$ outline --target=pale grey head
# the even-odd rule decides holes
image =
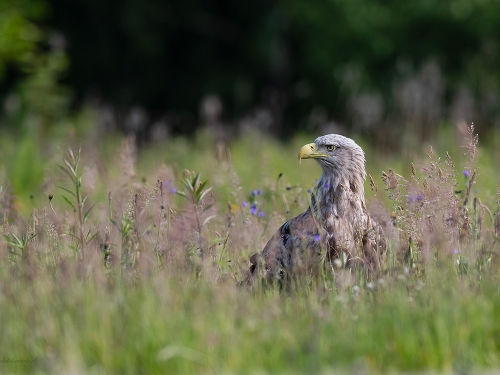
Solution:
[[[331,134],[318,137],[315,141],[302,147],[299,153],[299,159],[305,159],[312,158],[316,160],[322,168],[324,176],[334,177],[339,180],[350,180],[363,181],[366,175],[365,168],[365,158],[363,150],[352,139],[336,134]]]
[[[352,139],[336,134],[330,134],[319,137],[312,143],[304,145],[299,152],[299,160],[312,158],[316,160],[322,169],[322,174],[311,197],[314,202],[317,198],[321,203],[322,213],[325,217],[330,213],[339,214],[340,206],[341,203],[356,202],[354,206],[350,204],[345,208],[352,210],[353,207],[357,207],[361,210],[364,206],[364,182],[366,174],[365,169],[365,158],[363,150]]]

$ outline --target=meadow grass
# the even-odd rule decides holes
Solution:
[[[405,373],[409,372],[470,373],[500,369],[500,308],[498,256],[497,196],[481,190],[481,160],[487,152],[477,147],[473,133],[468,133],[464,148],[450,144],[450,158],[442,151],[425,151],[401,170],[403,161],[390,160],[391,171],[367,146],[368,168],[378,186],[376,196],[368,181],[366,191],[373,211],[385,227],[390,249],[381,273],[367,274],[361,269],[326,268],[323,275],[297,277],[290,289],[236,286],[245,276],[250,255],[261,250],[269,237],[290,216],[307,208],[307,192],[320,172],[314,164],[297,166],[295,161],[297,148],[312,140],[302,136],[286,145],[255,134],[225,146],[200,135],[194,142],[180,139],[154,146],[138,155],[133,140],[112,141],[100,149],[84,143],[80,152],[74,147],[47,156],[44,162],[44,186],[28,200],[13,196],[7,165],[0,172],[4,240],[0,244],[0,318],[3,328],[0,338],[0,371],[4,373],[177,373],[181,374],[272,373]],[[377,176],[385,170],[382,182]],[[495,180],[484,184],[495,186]]]

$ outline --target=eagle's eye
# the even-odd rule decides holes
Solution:
[[[336,148],[336,146],[332,145],[326,145],[326,150],[329,152],[331,152],[335,150]]]

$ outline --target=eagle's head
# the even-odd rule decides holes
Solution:
[[[339,183],[343,183],[347,182],[356,186],[356,190],[362,189],[364,180],[366,176],[365,167],[365,157],[362,148],[355,143],[352,139],[336,134],[330,134],[319,137],[312,143],[304,145],[300,150],[298,156],[299,160],[312,158],[316,160],[322,168],[323,174],[320,180],[322,183],[326,183],[332,187],[336,187]]]

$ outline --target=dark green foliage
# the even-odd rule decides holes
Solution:
[[[276,134],[287,136],[297,129],[313,130],[331,120],[379,138],[380,129],[391,132],[397,141],[407,126],[423,139],[433,135],[434,124],[444,116],[478,123],[478,129],[490,127],[499,119],[500,5],[498,0],[449,0],[437,2],[426,0],[356,0],[352,1],[332,0],[235,1],[195,0],[184,1],[142,0],[119,1],[107,0],[10,0],[2,5],[4,14],[0,21],[0,30],[11,30],[0,46],[0,93],[4,102],[12,91],[21,97],[21,114],[35,110],[47,123],[57,119],[66,109],[68,95],[57,83],[61,79],[75,91],[75,103],[82,103],[86,97],[100,98],[115,110],[117,126],[126,131],[134,131],[144,138],[150,136],[150,125],[161,119],[166,122],[170,131],[192,134],[199,125],[198,113],[201,99],[213,93],[222,99],[225,118],[232,119],[245,115],[255,107],[267,108],[271,117],[270,129]],[[143,126],[138,128],[128,127],[126,119],[132,107],[145,108],[146,117]],[[70,63],[65,76],[65,54],[66,50]],[[65,43],[55,36],[63,33]]]
[[[48,13],[48,3],[42,0],[5,0],[0,3],[0,109],[1,118],[0,127],[39,133],[38,129],[45,130],[66,114],[67,105],[70,99],[69,92],[59,84],[59,80],[66,67],[67,63],[61,36],[44,23]]]
[[[496,1],[456,1],[432,2],[424,0],[402,2],[395,0],[378,1],[370,0],[344,1],[304,1],[288,0],[285,6],[296,29],[298,65],[298,76],[311,82],[314,88],[310,100],[311,105],[320,103],[342,113],[347,98],[350,94],[364,91],[381,93],[391,110],[389,100],[395,83],[417,73],[423,64],[431,60],[437,62],[449,87],[448,95],[460,85],[468,86],[478,97],[485,88],[482,84],[499,91],[498,71],[500,38],[500,3]],[[487,82],[489,74],[496,78]],[[479,79],[478,68],[482,70]]]
[[[275,2],[259,1],[248,2],[216,1],[162,1],[155,0],[122,2],[110,1],[52,1],[53,15],[49,23],[64,32],[68,40],[68,52],[72,62],[67,81],[83,96],[89,88],[97,88],[96,93],[120,108],[127,108],[134,105],[144,105],[154,113],[164,114],[165,110],[188,111],[195,115],[201,96],[214,92],[224,96],[230,107],[246,111],[258,98],[259,90],[253,91],[252,86],[258,89],[271,79],[270,63],[279,40],[279,16]],[[196,118],[184,118],[181,125],[194,125]],[[243,93],[237,94],[238,86],[250,88]],[[184,128],[176,130],[188,131],[195,128]]]

